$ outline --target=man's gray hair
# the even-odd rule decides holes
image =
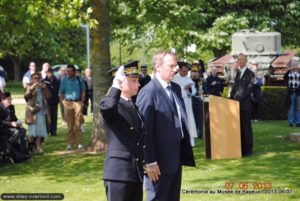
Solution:
[[[155,66],[160,66],[162,64],[163,60],[164,59],[166,55],[170,55],[176,59],[177,59],[176,53],[169,51],[164,51],[166,50],[162,51],[161,51],[155,54],[152,60],[152,67],[155,68],[157,67]]]

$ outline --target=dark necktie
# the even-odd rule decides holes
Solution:
[[[171,101],[172,105],[174,108],[177,114],[177,108],[175,100],[173,91],[171,86],[167,86],[167,90],[169,91],[169,98]]]
[[[175,116],[179,117],[177,118],[175,118],[175,123],[176,127],[180,128],[178,127],[180,127],[181,131],[181,137],[183,137],[184,133],[183,135],[182,126],[183,122],[182,118],[182,114],[179,112],[178,114],[177,107],[175,99],[175,95],[171,86],[167,86],[167,90],[169,91],[169,98],[171,101],[175,112]],[[179,104],[178,101],[177,103]]]

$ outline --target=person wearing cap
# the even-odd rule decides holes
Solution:
[[[200,91],[199,91],[200,89],[199,82],[201,82],[200,75],[199,63],[194,63],[196,62],[192,63],[192,66],[190,76],[191,78],[194,82],[196,90],[196,94],[199,95]]]
[[[29,154],[29,151],[27,145],[26,131],[22,126],[22,121],[17,118],[14,105],[12,103],[12,99],[11,94],[10,92],[6,92],[2,94],[1,98],[2,100],[0,104],[1,110],[2,111],[4,112],[6,117],[2,119],[1,126],[2,128],[6,128],[9,132],[10,138],[10,142],[17,150],[23,154]]]
[[[182,169],[182,165],[195,166],[193,151],[190,142],[190,136],[188,130],[188,121],[180,86],[172,81],[174,77],[177,65],[177,58],[175,53],[168,51],[161,51],[154,55],[152,65],[156,70],[154,77],[139,93],[137,97],[137,105],[141,113],[144,120],[145,134],[144,140],[145,146],[144,152],[146,175],[145,179],[147,195],[146,200],[173,201],[180,201],[180,196]]]
[[[181,92],[184,102],[187,115],[188,123],[188,128],[190,136],[191,142],[191,144],[194,148],[195,144],[194,138],[197,137],[197,130],[194,116],[192,106],[192,101],[191,97],[195,95],[196,94],[196,90],[194,81],[188,76],[189,68],[190,64],[189,63],[180,61],[181,62],[178,62],[179,69],[179,73],[177,73],[174,77],[173,82],[177,83],[181,88]]]
[[[294,57],[290,63],[286,73],[284,76],[284,79],[287,83],[288,91],[286,99],[286,103],[289,109],[288,112],[288,123],[290,127],[297,126],[295,127],[300,127],[300,74],[298,66],[298,62]]]
[[[48,105],[48,109],[51,121],[52,122],[47,122],[47,131],[49,135],[54,136],[57,134],[57,115],[59,100],[59,93],[60,81],[54,76],[53,69],[51,68],[49,68],[46,74],[46,78],[44,79],[44,83],[45,81],[47,87],[51,94],[51,98],[47,99]]]
[[[65,118],[67,125],[68,129],[67,134],[67,145],[66,149],[71,151],[73,145],[77,147],[75,148],[81,149],[83,148],[82,141],[82,132],[80,127],[82,120],[82,115],[83,103],[85,99],[85,91],[86,89],[84,84],[81,79],[76,76],[75,66],[72,64],[67,65],[67,77],[64,77],[60,85],[59,92],[59,96],[64,108]]]
[[[246,63],[247,65],[247,56],[241,52],[237,57],[237,61],[239,68],[236,75],[230,97],[231,99],[239,101],[240,107],[240,118],[241,136],[242,157],[248,156],[251,156],[253,153],[253,133],[251,123],[251,93],[253,89],[254,78],[254,74],[251,70],[247,68]]]
[[[22,127],[22,123],[16,116],[15,112],[14,105],[12,105],[12,100],[10,92],[6,92],[1,95],[2,100],[0,104],[0,148],[3,153],[8,156],[12,158],[14,162],[18,163],[30,158],[29,151],[27,145],[26,130]]]
[[[115,78],[116,73],[119,68],[120,67],[112,67],[107,73],[107,75],[111,76],[112,80]]]
[[[108,144],[104,166],[104,171],[103,178],[106,191],[107,201],[143,201],[143,188],[142,184],[143,178],[143,122],[141,117],[135,104],[133,103],[131,98],[137,94],[140,85],[138,81],[139,77],[138,62],[134,61],[118,68],[114,77],[112,86],[105,97],[100,102],[100,111],[103,118],[103,126],[108,139]],[[109,73],[114,74],[114,70]]]
[[[141,65],[141,72],[139,76],[140,89],[142,89],[147,83],[151,81],[151,77],[147,74],[147,66],[148,65],[145,64]]]

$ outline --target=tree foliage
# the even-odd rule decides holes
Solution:
[[[19,59],[28,58],[58,62],[60,61],[73,62],[82,60],[85,50],[85,32],[80,26],[81,24],[89,22],[88,21],[90,10],[85,0],[28,0],[24,1],[14,0],[0,0],[0,27],[1,31],[0,40],[0,57],[11,56]]]
[[[282,35],[283,41],[283,45],[296,45],[300,38],[300,32],[296,30],[300,23],[299,19],[300,11],[300,2],[297,0],[274,0],[270,1],[258,0],[218,0],[214,1],[196,0],[188,0],[184,1],[176,0],[127,0],[123,1],[117,0],[113,0],[111,12],[112,20],[112,31],[113,39],[122,41],[125,44],[134,48],[145,46],[149,48],[175,48],[180,55],[184,54],[185,47],[190,44],[195,43],[202,50],[213,50],[215,54],[222,53],[230,50],[231,39],[231,35],[238,30],[253,28],[260,31],[279,31]]]

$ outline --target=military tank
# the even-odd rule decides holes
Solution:
[[[248,56],[248,61],[247,66],[251,68],[252,64],[257,66],[258,74],[259,75],[265,78],[265,85],[284,85],[283,77],[290,62],[296,55],[296,50],[288,50],[282,53],[281,48],[281,34],[278,32],[261,32],[253,30],[242,30],[237,32],[232,35],[232,46],[231,53],[219,58],[214,59],[208,63],[208,66],[215,66],[218,68],[219,76],[225,79],[226,74],[231,70],[236,58],[239,53],[243,53]]]

